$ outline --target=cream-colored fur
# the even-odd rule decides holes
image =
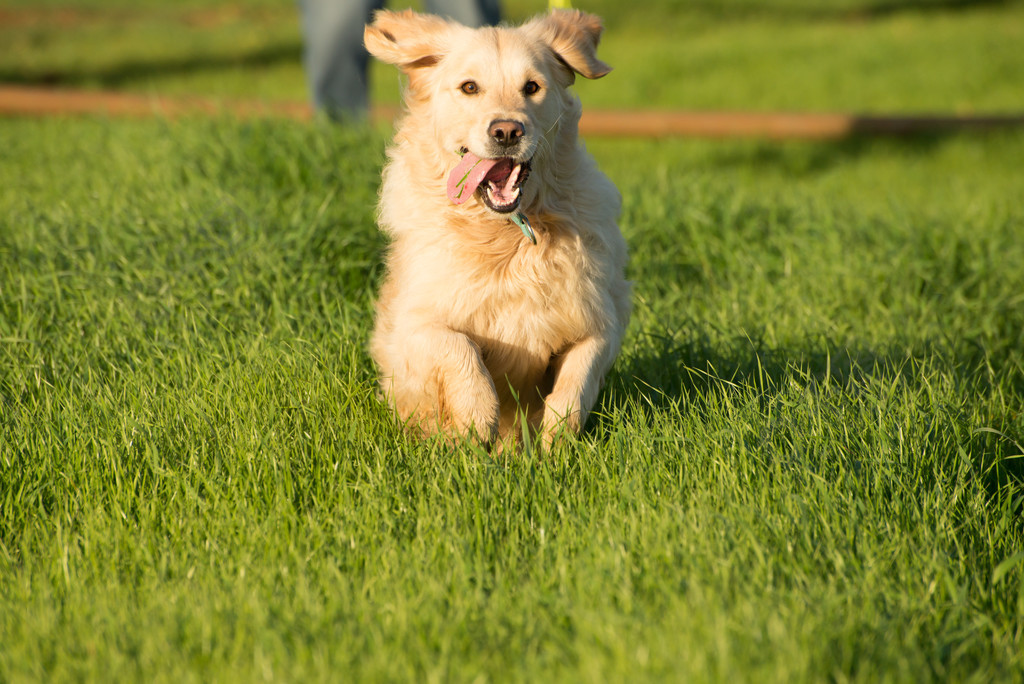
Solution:
[[[365,32],[366,47],[377,58],[398,65],[407,75],[406,109],[388,153],[379,206],[379,226],[391,237],[386,279],[381,290],[370,352],[380,368],[382,389],[399,416],[417,431],[478,435],[487,442],[518,436],[524,416],[530,430],[548,441],[563,427],[578,433],[592,409],[604,377],[618,353],[630,311],[629,286],[623,276],[628,253],[617,223],[621,200],[616,188],[599,170],[576,137],[581,105],[568,89],[577,73],[596,79],[611,70],[595,56],[601,20],[578,11],[555,11],[517,27],[471,29],[430,15],[381,11]],[[482,157],[514,156],[516,161],[532,159],[532,173],[523,185],[520,210],[528,216],[538,239],[534,246],[507,215],[489,209],[478,195],[458,206],[446,196],[446,179],[460,160],[460,148]],[[520,122],[524,133],[513,155],[495,154],[489,126],[500,119]],[[478,86],[470,95],[461,88],[469,80]],[[540,87],[535,93],[524,87],[531,80]]]

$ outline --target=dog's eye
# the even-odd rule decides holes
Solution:
[[[526,83],[524,87],[523,92],[528,96],[536,94],[540,89],[540,85],[536,82],[531,80]]]
[[[461,84],[460,89],[464,94],[471,95],[477,94],[479,91],[479,85],[474,81],[470,80]]]

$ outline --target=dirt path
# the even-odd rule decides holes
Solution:
[[[221,100],[212,98],[155,96],[121,92],[60,89],[0,85],[0,115],[15,116],[104,115],[134,117],[163,116],[172,118],[190,114],[231,115],[245,118],[274,116],[298,119],[310,119],[313,113],[307,104],[292,102],[266,102],[255,100]]]
[[[821,113],[772,113],[590,110],[584,113],[579,126],[582,134],[633,137],[745,137],[779,139],[838,139],[856,135],[897,135],[991,129],[1024,126],[1024,115],[978,116],[867,116]],[[250,100],[223,100],[210,98],[153,96],[120,92],[69,90],[0,85],[0,116],[53,116],[98,115],[134,117],[163,116],[171,118],[193,114],[234,116],[243,118],[272,117],[306,120],[313,118],[311,108],[306,103]],[[392,120],[398,112],[395,107],[382,106],[373,109],[374,120]]]

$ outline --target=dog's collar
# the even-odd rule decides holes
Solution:
[[[520,211],[514,211],[511,217],[511,221],[518,226],[524,235],[530,240],[533,245],[537,244],[536,236],[526,215]]]

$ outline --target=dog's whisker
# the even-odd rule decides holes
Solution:
[[[545,132],[545,136],[549,133],[558,125],[565,113],[564,111],[559,113],[559,115],[551,125]]]

